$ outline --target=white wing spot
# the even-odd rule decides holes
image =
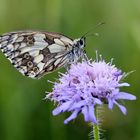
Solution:
[[[28,53],[33,57],[34,57],[38,55],[39,55],[39,51],[37,50],[32,50]]]
[[[31,49],[35,49],[40,50],[45,48],[47,46],[41,46],[35,45],[31,47]]]
[[[56,60],[54,64],[56,66],[59,64],[62,59],[63,58],[60,58]]]
[[[8,44],[10,45],[7,45],[7,48],[11,51],[15,50],[14,49],[13,45],[12,44]]]
[[[56,59],[63,56],[65,54],[57,54],[55,57]]]
[[[66,37],[63,36],[59,39],[62,41],[69,44],[73,44],[73,41],[70,39]]]
[[[37,66],[41,72],[43,70],[45,63],[40,62]]]
[[[23,48],[27,46],[27,44],[25,43],[21,43],[20,48]]]
[[[19,36],[16,40],[16,42],[20,42],[23,41],[24,37],[22,35],[20,38]]]
[[[6,46],[8,42],[9,41],[5,41],[1,42],[1,44],[2,46]]]
[[[50,66],[47,70],[47,71],[51,71],[53,68],[53,66]]]
[[[15,41],[18,37],[18,36],[19,35],[15,34],[12,36],[13,38],[11,43],[14,43]]]
[[[36,42],[47,42],[43,39],[45,39],[45,34],[38,33],[34,35],[34,38]]]
[[[39,42],[35,41],[34,44],[36,46],[44,46],[44,47],[48,46],[48,43],[46,42]]]
[[[8,36],[4,36],[0,38],[0,39],[5,40],[6,40],[10,37]]]
[[[54,42],[59,45],[64,46],[64,44],[61,40],[56,38],[55,40],[54,38]]]
[[[53,45],[49,45],[48,47],[51,53],[56,53],[60,52],[65,51],[66,47],[65,49],[65,46],[61,46],[56,44],[51,44]]]
[[[29,71],[28,76],[32,78],[35,78],[36,73],[32,71]]]
[[[39,55],[34,58],[34,62],[37,63],[41,62],[43,60],[44,56],[41,54]]]
[[[21,54],[26,53],[24,52],[29,52],[31,49],[31,47],[25,47],[21,49]]]
[[[19,71],[24,74],[26,71],[27,73],[27,67],[25,66],[20,66],[22,67],[18,68]]]

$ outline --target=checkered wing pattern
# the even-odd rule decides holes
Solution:
[[[23,31],[25,32],[19,31],[21,32],[13,32],[5,34],[1,36],[0,37],[0,48],[1,50],[14,66],[16,69],[24,75],[33,78],[39,78],[45,74],[46,74],[55,70],[65,65],[69,62],[69,52],[71,52],[73,45],[73,40],[63,35],[57,33],[45,32],[27,31]]]

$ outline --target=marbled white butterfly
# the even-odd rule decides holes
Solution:
[[[24,75],[33,78],[39,78],[44,75],[66,65],[70,63],[75,62],[84,55],[85,40],[85,36],[82,37],[74,40],[61,34],[49,32],[37,31],[21,31],[17,32],[13,32],[4,34],[0,37],[0,49],[15,67],[16,69]]]

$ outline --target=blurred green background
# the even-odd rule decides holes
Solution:
[[[125,104],[128,110],[128,115],[124,116],[116,106],[111,113],[106,107],[103,114],[103,120],[102,129],[105,130],[104,135],[107,140],[140,140],[140,101],[139,99],[140,69],[140,1],[138,0],[94,0],[0,0],[0,34],[11,31],[32,29],[53,31],[62,33],[73,38],[79,37],[88,30],[100,22],[106,22],[106,24],[93,30],[99,33],[100,37],[91,37],[87,39],[87,45],[86,49],[89,57],[95,57],[95,50],[102,54],[104,58],[108,61],[113,57],[114,59],[114,63],[119,68],[126,72],[133,70],[136,70],[125,80],[132,85],[131,87],[123,88],[122,90],[136,95],[138,100],[134,101],[126,101]],[[58,76],[57,72],[50,74],[39,80],[35,80],[22,76],[10,63],[0,51],[0,140],[76,140],[85,140],[89,139],[88,135],[91,130],[88,124],[83,121],[83,116],[79,116],[76,120],[71,122],[67,125],[63,124],[64,119],[69,115],[65,113],[58,116],[52,116],[53,103],[44,101],[45,91],[52,91],[52,84],[48,83],[47,80],[55,81]],[[62,68],[61,71],[65,71]]]

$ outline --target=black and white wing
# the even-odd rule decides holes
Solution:
[[[47,32],[26,31],[22,31],[18,32],[13,32],[5,34],[1,36],[0,37],[0,48],[1,50],[10,61],[16,68],[16,69],[24,75],[33,78],[39,78],[45,74],[53,71],[63,66],[68,63],[69,59],[67,54],[72,50],[73,44],[73,40],[67,37],[60,34]]]

